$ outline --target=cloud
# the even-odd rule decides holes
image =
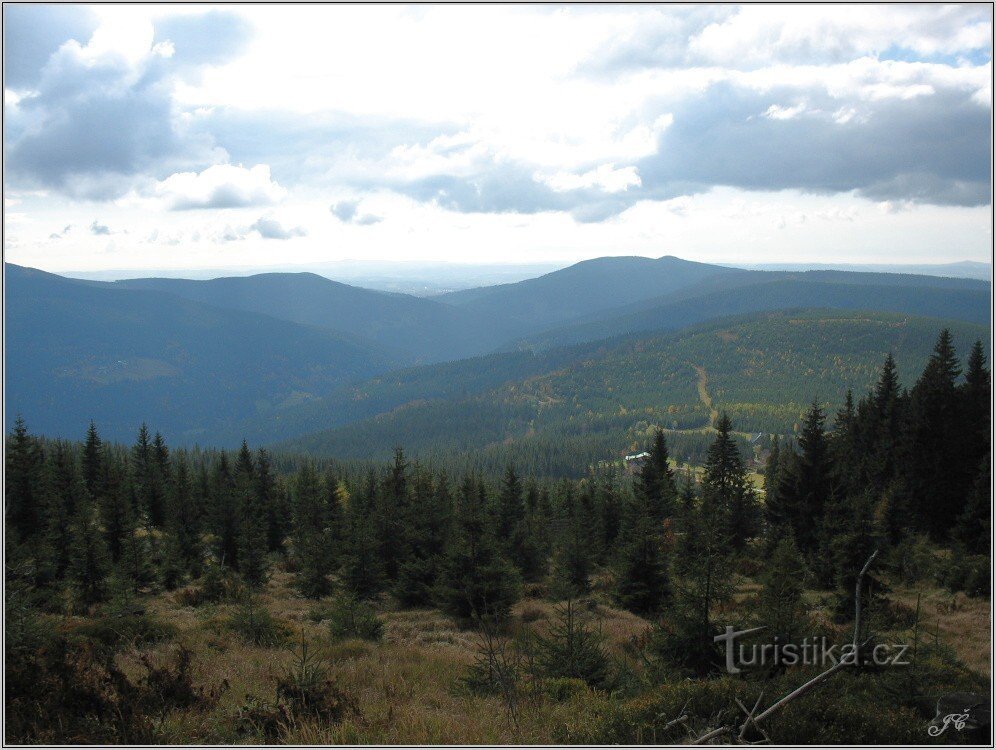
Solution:
[[[6,4],[3,8],[4,84],[12,89],[30,89],[38,83],[42,69],[51,56],[65,42],[72,39],[82,42],[86,41],[97,27],[97,21],[92,11],[84,6],[74,5],[28,5]]]
[[[358,201],[341,201],[330,206],[330,210],[341,222],[348,222],[352,220],[356,213],[359,204]]]
[[[152,193],[165,199],[169,208],[175,210],[231,208],[270,205],[283,199],[287,191],[271,179],[269,165],[260,164],[248,169],[241,166],[223,164],[209,167],[198,173],[191,172],[175,173],[157,184],[153,189]]]
[[[111,231],[107,225],[101,224],[95,219],[90,226],[90,230],[92,234],[97,235],[110,235]]]
[[[381,222],[383,218],[379,216],[370,214],[358,214],[359,201],[340,201],[330,206],[330,210],[342,223],[350,223],[362,226],[367,226],[376,224]]]
[[[308,233],[301,227],[294,227],[286,228],[278,221],[270,217],[260,217],[258,220],[248,227],[248,231],[255,231],[264,239],[286,240],[295,237],[304,236]]]
[[[204,13],[179,15],[161,19],[155,25],[155,42],[160,43],[169,42],[175,50],[174,58],[178,63],[190,65],[220,64],[233,58],[245,50],[253,35],[252,25],[242,16],[228,11],[211,10]]]
[[[170,61],[175,49],[168,43],[155,43],[152,24],[126,17],[117,23],[102,23],[85,43],[70,38],[47,57],[33,90],[6,109],[8,124],[6,135],[8,180],[15,186],[51,188],[76,198],[107,199],[118,197],[134,187],[137,177],[161,177],[193,165],[206,166],[223,158],[208,135],[187,133],[181,120],[175,117],[172,94],[177,66]],[[31,24],[45,23],[45,13],[29,14]],[[48,6],[29,6],[32,12]]]

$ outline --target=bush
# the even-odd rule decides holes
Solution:
[[[606,688],[609,682],[609,660],[604,648],[602,634],[586,624],[579,615],[573,602],[568,601],[566,605],[557,608],[557,618],[551,626],[548,636],[537,638],[537,664],[540,676],[547,678],[573,678],[578,679],[595,688]]]
[[[933,581],[938,571],[938,562],[933,549],[925,535],[911,535],[905,537],[890,551],[888,562],[902,582],[910,585],[925,581]]]
[[[62,744],[148,744],[161,740],[156,729],[163,715],[172,709],[214,705],[223,688],[209,691],[194,688],[191,679],[192,665],[190,652],[180,648],[169,661],[155,667],[148,658],[141,659],[147,674],[133,683],[116,664],[113,650],[94,640],[50,633],[32,649],[7,653],[6,696],[6,741],[13,743]]]
[[[284,645],[287,641],[290,634],[289,628],[271,615],[267,609],[259,604],[253,596],[246,596],[244,600],[232,614],[227,623],[228,627],[239,635],[242,640],[251,645],[262,647],[276,647]]]
[[[323,723],[338,723],[348,714],[358,715],[359,709],[356,700],[338,688],[331,679],[328,663],[309,649],[307,642],[302,639],[299,647],[295,649],[293,662],[277,681],[276,690],[277,701],[287,706],[291,715],[300,718],[306,718]]]
[[[72,632],[79,636],[90,639],[110,648],[117,648],[124,645],[143,646],[170,640],[176,636],[177,630],[174,626],[146,614],[125,614],[117,616],[111,615],[77,626]]]
[[[383,630],[383,625],[372,608],[366,603],[358,600],[353,594],[346,592],[336,599],[324,613],[323,619],[328,619],[330,636],[334,640],[341,640],[351,638],[358,638],[366,640],[377,641],[382,638]]]

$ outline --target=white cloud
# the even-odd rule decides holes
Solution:
[[[559,172],[549,175],[537,175],[538,179],[559,192],[588,188],[596,188],[607,193],[615,193],[625,191],[631,187],[637,187],[641,185],[641,179],[635,166],[616,168],[614,164],[608,163],[581,174],[566,172]]]
[[[269,165],[260,164],[248,169],[241,166],[223,164],[209,167],[199,173],[189,172],[175,173],[154,186],[152,193],[156,196],[164,199],[169,209],[176,210],[243,207],[269,205],[281,201],[288,192],[271,178]]]

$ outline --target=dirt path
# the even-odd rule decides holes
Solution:
[[[708,376],[705,368],[697,365],[691,365],[697,374],[697,390],[700,399],[710,412],[710,430],[716,422],[718,418],[718,410],[714,409],[712,398],[708,392],[707,388],[708,384]]]

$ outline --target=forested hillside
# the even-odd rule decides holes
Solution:
[[[773,444],[766,471],[762,504],[732,434],[739,426],[721,412],[708,439],[700,474],[673,471],[669,438],[656,429],[640,445],[648,454],[632,478],[607,468],[575,481],[525,477],[512,465],[496,478],[438,472],[396,450],[391,461],[367,469],[284,454],[280,462],[244,444],[237,453],[171,450],[164,438],[141,427],[133,446],[105,443],[93,424],[82,443],[35,438],[19,420],[6,453],[6,741],[20,743],[326,743],[422,741],[657,744],[762,732],[775,743],[924,743],[939,697],[984,692],[990,645],[981,600],[989,595],[990,374],[981,344],[960,357],[945,329],[908,388],[902,388],[894,359],[888,355],[867,392],[832,395],[845,405],[831,417],[818,402],[807,408],[797,441]],[[858,649],[853,661],[748,664],[732,675],[713,636],[729,623],[765,626],[760,642],[784,649],[817,638]],[[911,644],[914,661],[882,663],[870,644]],[[989,725],[970,706],[961,742],[985,741]],[[736,333],[751,351],[765,342],[734,326],[696,336]],[[804,684],[834,681],[779,702]],[[817,320],[838,335],[844,320]],[[766,708],[752,725],[750,702]],[[936,617],[923,612],[924,599],[937,604]],[[396,716],[423,716],[411,725]]]
[[[300,325],[260,314],[225,309],[150,290],[133,290],[70,280],[58,276],[6,264],[5,292],[6,370],[5,389],[11,415],[23,414],[47,436],[69,436],[99,415],[108,437],[125,438],[151,412],[162,426],[188,445],[217,435],[220,429],[250,414],[261,415],[318,393],[326,393],[343,381],[367,376],[395,367],[399,358],[382,348],[330,330]]]
[[[561,353],[564,363],[462,398],[456,395],[463,382],[470,391],[483,385],[468,360],[464,369],[438,373],[451,389],[439,396],[434,379],[420,384],[422,390],[408,391],[410,400],[373,418],[292,441],[281,446],[327,456],[387,458],[396,444],[404,444],[413,454],[442,461],[463,461],[492,470],[511,460],[535,473],[583,473],[590,464],[618,459],[637,448],[657,426],[670,431],[676,454],[684,460],[702,458],[706,443],[704,432],[713,426],[711,410],[727,410],[742,433],[760,432],[793,435],[798,431],[802,416],[814,398],[831,410],[839,407],[848,388],[859,392],[871,386],[887,353],[894,353],[902,382],[909,383],[929,356],[931,342],[944,322],[891,314],[808,310],[748,316],[710,323],[675,334],[628,338],[579,348]],[[988,339],[987,328],[963,323],[949,323],[958,352],[966,352],[976,339]],[[507,355],[514,363],[542,364],[542,358]],[[482,372],[500,371],[490,359],[477,361]],[[364,388],[354,390],[358,399]]]
[[[496,346],[504,340],[491,319],[429,299],[402,294],[373,291],[339,283],[311,273],[274,273],[199,281],[182,279],[136,279],[113,282],[114,287],[157,290],[216,306],[259,313],[283,320],[352,334],[383,347],[414,363],[456,359],[482,353]]]
[[[271,443],[364,420],[415,400],[450,398],[446,419],[459,415],[458,401],[586,359],[601,339],[682,329],[732,314],[823,306],[841,310],[878,310],[988,324],[989,286],[982,282],[898,274],[835,272],[786,273],[728,269],[669,257],[591,259],[529,281],[464,291],[432,300],[351,287],[312,274],[271,274],[200,281],[182,279],[135,279],[115,283],[74,280],[7,264],[7,338],[19,354],[8,369],[8,428],[18,412],[51,436],[75,435],[91,419],[99,420],[109,437],[122,438],[143,418],[154,418],[186,446],[196,443],[236,446],[245,437]],[[499,412],[523,401],[505,398],[478,411],[490,427],[475,435],[485,440],[485,447],[460,441],[459,428],[445,450],[485,448],[505,432],[496,428],[520,417]],[[677,394],[671,421],[687,425],[699,418],[694,401]],[[526,349],[539,351],[585,342],[586,347],[542,354],[539,359],[488,357],[489,354]],[[408,366],[376,383],[367,378]],[[484,356],[484,361],[460,361],[459,357]]]

